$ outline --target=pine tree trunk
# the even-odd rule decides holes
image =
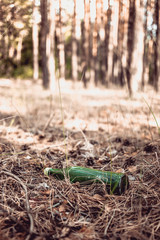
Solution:
[[[110,6],[109,2],[108,0],[108,5],[106,13],[105,24],[105,40],[106,52],[106,56],[105,60],[106,64],[106,82],[108,86],[109,84],[109,80],[108,76],[109,64],[108,62],[109,58],[108,59],[109,53],[109,42],[110,38],[108,37],[110,37],[111,19],[112,12]]]
[[[91,65],[90,80],[93,86],[95,83],[97,86],[98,80],[98,72],[99,68],[98,55],[98,8],[97,10],[98,1],[100,0],[96,0],[96,13],[93,29],[92,46],[92,52]]]
[[[159,66],[159,62],[160,58],[159,60],[160,52],[159,54],[160,49],[159,42],[160,44],[160,39],[159,41],[160,36],[158,35],[160,35],[159,28],[160,28],[159,23],[160,19],[159,12],[160,6],[160,2],[159,0],[155,0],[155,13],[154,15],[155,19],[154,21],[157,27],[156,30],[156,37],[154,43],[154,83],[153,81],[155,91],[158,91],[158,83],[160,71],[159,70],[160,64]]]
[[[84,7],[85,11],[84,18],[84,55],[82,57],[82,63],[84,74],[83,78],[84,86],[87,87],[87,84],[89,80],[89,64],[90,66],[89,61],[89,55],[90,43],[89,45],[90,41],[90,1],[88,0],[84,0]]]
[[[97,13],[98,21],[99,39],[99,48],[98,55],[99,67],[98,71],[99,73],[99,77],[101,84],[105,85],[106,83],[106,69],[105,58],[106,52],[105,35],[105,16],[106,12],[104,11],[103,0],[99,0],[97,1],[99,6],[97,6]]]
[[[13,59],[15,56],[16,51],[16,47],[14,43],[13,45],[14,39],[15,41],[14,37],[14,33],[15,29],[11,28],[13,29],[10,31],[9,30],[8,36],[9,40],[8,51],[8,57],[11,59]],[[15,8],[13,7],[11,11],[11,21],[14,22],[15,20],[15,14],[16,16],[15,12]]]
[[[145,30],[144,33],[144,46],[143,61],[143,66],[142,79],[141,90],[143,91],[148,78],[148,76],[147,76],[149,72],[148,59],[148,53],[147,55],[148,49],[148,43],[147,39],[148,35],[147,37],[148,33],[147,31],[148,25],[148,0],[147,0],[145,4],[145,14],[144,29]]]
[[[62,13],[62,9],[61,0],[59,0],[59,31],[60,29],[59,38],[59,63],[60,73],[60,77],[61,79],[65,79],[65,51],[64,36],[64,29],[63,24]]]
[[[99,31],[100,43],[100,76],[101,82],[103,85],[107,85],[106,78],[106,70],[107,72],[106,65],[106,48],[105,37],[106,39],[105,30],[105,24],[107,20],[106,17],[107,17],[107,13],[105,9],[103,8],[105,7],[104,4],[104,0],[100,0],[100,8],[101,6],[100,13],[100,27]]]
[[[47,0],[41,0],[41,47],[41,60],[42,76],[42,84],[45,89],[49,88],[49,77],[47,61],[46,46],[46,41],[48,29],[47,14]]]
[[[108,1],[104,0],[102,0],[103,2],[103,19],[104,35],[104,44],[103,48],[104,46],[103,56],[103,60],[104,76],[104,81],[105,81],[104,83],[107,87],[108,85],[108,80],[107,75],[108,67],[107,63],[108,49],[107,38],[108,40],[108,35],[107,31],[109,23],[108,25],[108,12],[107,14],[108,6]]]
[[[39,76],[39,70],[38,55],[39,55],[38,52],[39,45],[38,28],[38,5],[36,4],[36,0],[34,0],[33,3],[33,19],[32,34],[33,50],[33,80],[37,80]]]
[[[4,11],[1,10],[0,15],[0,27],[1,25],[0,30],[0,61],[1,59],[0,66],[0,70],[1,74],[4,74],[5,72],[5,67],[3,62],[5,59],[5,33],[6,35],[4,24]],[[3,2],[2,0],[0,2],[0,9],[4,9],[2,7],[4,3]]]
[[[72,23],[72,78],[74,82],[78,80],[78,56],[77,54],[78,50],[77,33],[77,9],[76,0],[74,0],[74,13]]]
[[[17,46],[17,50],[16,59],[17,64],[20,64],[21,60],[22,46],[24,36],[23,35],[23,29],[19,34]]]
[[[122,14],[123,16],[123,22],[122,39],[122,45],[121,62],[121,68],[119,74],[120,75],[122,76],[122,80],[121,81],[123,86],[124,83],[127,84],[127,53],[128,55],[127,48],[127,42],[128,30],[129,14],[129,1],[127,0],[123,0]]]
[[[48,69],[49,79],[49,86],[52,91],[54,91],[56,86],[55,87],[56,81],[55,83],[56,78],[55,73],[55,59],[54,55],[55,41],[55,7],[54,3],[55,4],[53,0],[48,0],[48,19],[49,29],[48,29],[46,50],[47,58]]]
[[[158,14],[158,52],[157,50],[158,54],[158,83],[160,83],[160,0],[158,0],[158,11],[159,9]]]
[[[144,10],[143,1],[138,0],[134,1],[135,0],[130,0],[130,26],[128,38],[128,52],[129,50],[128,59],[128,69],[127,67],[128,77],[127,75],[128,87],[130,96],[134,95],[140,88],[142,81],[143,65],[143,61],[144,41],[144,25],[143,27]]]
[[[8,56],[10,59],[14,59],[13,58],[15,54],[15,48],[12,43],[13,43],[14,39],[13,35],[9,34],[9,43]]]
[[[119,5],[119,0],[114,0],[112,4],[114,5],[110,6],[112,12],[111,17],[111,24],[109,36],[109,42],[108,49],[109,47],[108,58],[108,80],[111,82],[113,82],[114,70],[114,54],[116,47],[117,49],[118,33],[118,27]]]

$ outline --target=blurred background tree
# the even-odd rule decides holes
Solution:
[[[38,7],[39,1],[35,0],[33,0],[33,15],[32,13],[33,17],[32,30],[32,34],[33,50],[33,80],[38,80],[39,74],[39,58],[38,60],[39,54],[39,30],[38,26],[39,20]]]
[[[32,68],[28,68],[32,65],[33,60],[32,55],[32,37],[31,33],[32,19],[32,1],[22,1],[18,0],[16,1],[4,0],[0,0],[0,29],[1,33],[0,40],[0,76],[14,77],[21,76],[23,77],[23,73],[28,72],[28,77],[32,77],[32,72],[33,74]]]
[[[129,95],[134,95],[138,90],[143,90],[146,84],[151,84],[157,92],[158,88],[160,73],[160,0],[124,0],[120,1],[114,0],[56,0],[0,0],[0,77],[27,78],[37,80],[42,77],[42,84],[44,88],[54,87],[57,77],[65,80],[70,79],[76,84],[77,81],[82,80],[85,87],[92,85],[108,87],[114,85],[122,87],[128,85]]]

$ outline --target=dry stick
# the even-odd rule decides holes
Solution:
[[[80,131],[87,145],[88,143],[89,145],[89,142],[87,138],[81,128],[79,128]]]
[[[10,116],[5,118],[0,119],[0,122],[3,121],[14,118],[18,117],[18,115],[12,115],[14,116]]]
[[[53,112],[50,116],[43,129],[43,131],[44,133],[46,129],[47,129],[51,122],[53,118],[55,113]]]
[[[104,235],[106,235],[109,227],[111,223],[113,218],[114,218],[115,213],[115,209],[113,213],[113,214],[110,219],[110,220],[107,225],[104,231]]]
[[[3,171],[3,169],[0,173],[3,174],[5,174],[12,177],[13,178],[18,182],[20,183],[23,188],[25,192],[26,200],[26,208],[28,216],[30,220],[30,226],[29,233],[32,234],[34,230],[34,223],[32,215],[30,212],[30,206],[28,197],[28,193],[26,185],[23,183],[21,179],[12,173],[11,173],[7,171]],[[28,235],[26,239],[30,239],[28,237]]]

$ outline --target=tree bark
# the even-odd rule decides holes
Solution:
[[[55,41],[55,7],[54,3],[55,4],[53,0],[48,0],[48,21],[49,27],[47,37],[47,43],[46,50],[47,58],[48,70],[49,82],[49,86],[52,91],[55,91],[55,87],[56,81],[55,83],[56,78],[55,73],[55,59],[54,55]]]
[[[119,74],[121,81],[121,85],[127,84],[127,53],[128,55],[127,48],[127,39],[128,33],[129,11],[129,1],[127,0],[123,0],[122,13],[123,18],[122,21],[122,41],[121,58],[121,69],[119,69]]]
[[[160,29],[159,23],[160,19],[159,12],[160,6],[160,2],[159,0],[155,0],[155,13],[154,15],[155,19],[154,21],[157,27],[156,28],[156,34],[154,43],[153,47],[154,45],[154,81],[153,83],[155,91],[159,92],[158,91],[158,83],[160,71],[159,70],[160,64],[159,66],[159,62],[160,58],[159,60],[160,52],[159,54],[160,49],[160,45],[159,47],[160,41],[160,36],[159,36],[160,34],[159,29],[160,31],[159,27]]]
[[[5,34],[6,34],[4,25],[4,21],[5,17],[3,8],[1,7],[5,4],[4,3],[2,0],[0,2],[0,9],[2,9],[0,13],[0,62],[1,60],[0,66],[0,70],[1,74],[4,74],[5,70],[4,63],[5,58],[6,60],[5,51],[6,53],[5,48],[6,48],[5,43]]]
[[[38,6],[36,2],[36,0],[33,0],[33,19],[32,34],[33,50],[33,80],[38,80],[39,76],[39,64],[38,59],[39,45],[38,28]]]
[[[130,96],[133,96],[140,88],[142,81],[143,65],[143,61],[144,41],[144,28],[143,24],[144,10],[143,1],[137,0],[130,0],[130,15],[129,19],[128,40],[128,58],[127,75],[127,79],[129,92]]]
[[[111,17],[111,24],[109,36],[109,44],[108,49],[109,47],[108,58],[108,80],[111,82],[113,82],[114,66],[114,54],[116,47],[117,49],[118,33],[118,27],[119,5],[119,0],[114,0],[112,4],[112,7],[110,4],[110,8],[112,12]]]
[[[78,80],[78,58],[77,54],[78,50],[77,33],[77,11],[76,0],[74,0],[74,11],[72,23],[72,78],[74,82]]]
[[[144,29],[144,45],[143,60],[143,65],[142,80],[141,89],[143,92],[146,83],[147,81],[148,76],[147,76],[149,73],[148,58],[148,40],[147,42],[148,32],[147,30],[148,26],[148,0],[147,0],[145,4],[145,14]]]
[[[59,31],[60,29],[59,38],[59,47],[58,45],[59,51],[59,63],[60,73],[60,77],[61,79],[65,79],[65,51],[64,36],[64,30],[62,14],[62,9],[61,0],[59,0]]]
[[[84,15],[84,56],[82,56],[82,63],[84,74],[83,80],[85,88],[86,86],[87,88],[87,84],[89,80],[89,55],[90,43],[89,45],[90,41],[90,1],[88,0],[84,0],[84,12],[85,10]]]
[[[18,39],[17,48],[16,56],[16,60],[17,64],[20,64],[21,60],[22,50],[22,46],[24,35],[23,31],[24,30],[20,31]]]
[[[42,84],[45,89],[49,88],[49,77],[47,61],[46,46],[46,41],[48,29],[47,14],[47,0],[41,0],[41,60],[42,76]]]
[[[105,36],[106,38],[105,31],[105,25],[107,12],[104,9],[104,0],[100,0],[100,15],[99,13],[100,17],[99,24],[100,24],[99,31],[100,47],[99,59],[100,67],[100,78],[102,85],[106,85],[106,69],[107,71],[106,66],[106,51]]]
[[[92,50],[91,67],[91,73],[90,77],[91,77],[90,79],[92,84],[96,84],[97,86],[98,80],[98,72],[99,68],[98,55],[98,10],[97,6],[99,2],[99,0],[96,0],[96,13],[93,29],[92,46]]]
[[[158,83],[160,83],[160,0],[158,0],[158,11],[159,9],[158,14]]]

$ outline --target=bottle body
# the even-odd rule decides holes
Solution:
[[[107,189],[110,193],[114,193],[121,194],[129,187],[129,183],[128,178],[125,174],[121,173],[117,173],[109,171],[104,171],[93,169],[77,166],[72,166],[74,167],[70,167],[63,169],[58,169],[46,168],[44,171],[45,175],[52,175],[56,178],[62,180],[66,177],[69,178],[70,182],[72,183],[79,182],[83,184],[90,184],[94,182],[99,183],[103,183],[105,184]]]

